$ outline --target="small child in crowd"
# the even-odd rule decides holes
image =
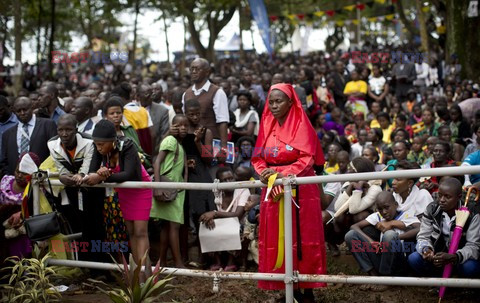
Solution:
[[[408,155],[407,158],[408,161],[417,163],[421,165],[426,161],[427,157],[423,149],[424,144],[424,140],[422,136],[417,136],[413,138],[413,142],[411,148],[411,150]]]

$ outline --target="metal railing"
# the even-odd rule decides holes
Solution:
[[[455,167],[428,169],[402,170],[396,171],[348,174],[305,177],[289,176],[275,182],[275,185],[284,185],[285,241],[285,274],[231,272],[195,270],[186,269],[164,268],[164,273],[178,275],[209,278],[213,278],[214,290],[218,290],[218,283],[220,278],[227,279],[237,279],[283,281],[285,285],[286,302],[293,302],[293,295],[294,283],[303,282],[313,282],[359,284],[399,285],[418,286],[436,286],[480,288],[480,279],[428,278],[406,277],[385,277],[330,275],[314,275],[302,274],[293,270],[292,229],[292,204],[291,195],[292,185],[311,184],[334,182],[355,181],[400,178],[416,178],[430,176],[450,176],[472,174],[480,174],[480,166]],[[266,187],[259,181],[246,181],[242,182],[219,183],[217,182],[211,183],[141,182],[126,182],[118,184],[108,183],[99,184],[94,187],[135,188],[144,188],[161,189],[172,188],[190,190],[211,190],[215,191],[227,189]],[[58,265],[113,270],[120,269],[115,264],[80,261],[49,259],[48,263],[52,265]],[[38,214],[39,206],[38,198],[39,182],[44,182],[45,176],[34,176],[33,188],[34,192],[34,213]],[[59,180],[51,180],[52,186],[64,186]]]

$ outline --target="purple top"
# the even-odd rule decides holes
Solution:
[[[13,189],[13,184],[15,180],[15,176],[9,175],[5,175],[2,179],[0,183],[0,204],[21,204],[22,202],[23,192],[21,193],[16,193]]]

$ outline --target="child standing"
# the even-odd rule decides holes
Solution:
[[[351,230],[346,234],[345,239],[346,243],[362,270],[372,276],[385,275],[391,275],[397,270],[396,266],[404,259],[404,253],[391,251],[393,244],[397,241],[414,237],[418,232],[420,224],[419,220],[415,215],[408,212],[397,211],[398,205],[391,192],[381,192],[376,199],[376,204],[377,212],[370,215],[364,220],[352,225]],[[368,236],[362,229],[369,226],[375,227],[375,232],[370,232]],[[372,290],[378,286],[371,286]],[[368,242],[368,246],[363,244]],[[381,250],[386,247],[385,251]]]
[[[160,176],[164,175],[174,182],[183,182],[187,180],[187,172],[184,149],[181,144],[183,139],[186,137],[189,124],[187,118],[183,115],[176,115],[172,121],[172,128],[170,131],[171,135],[164,138],[160,145],[159,152],[154,164],[154,171],[155,181],[160,180]],[[179,230],[184,221],[184,205],[185,191],[178,191],[175,201],[162,202],[157,199],[154,200],[151,212],[150,217],[164,220],[160,236],[160,266],[166,266],[167,254],[168,247],[170,247],[176,268],[183,268],[184,266],[180,251]],[[157,197],[157,190],[154,190],[154,197]]]

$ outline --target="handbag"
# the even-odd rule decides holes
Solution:
[[[175,200],[179,191],[176,189],[155,189],[154,192],[154,198],[159,202],[170,202]],[[174,182],[170,178],[166,176],[173,168],[173,164],[168,170],[161,175],[160,176],[160,180],[157,181],[159,182]],[[174,159],[173,158],[173,163],[176,163],[178,156],[179,150],[178,152],[179,147],[178,140],[177,142]]]
[[[46,199],[51,206],[53,211],[49,213],[35,215],[25,219],[24,224],[26,229],[27,235],[31,241],[43,241],[48,239],[60,233],[59,213],[56,211],[55,203],[51,203]],[[50,189],[52,193],[52,187],[49,179],[47,179]]]
[[[241,250],[240,227],[240,223],[238,217],[231,217],[229,218],[220,218],[214,219],[215,227],[213,230],[209,230],[204,224],[200,224],[199,231],[200,244],[202,253],[221,251]],[[233,205],[234,200],[233,199],[226,212],[230,211]]]

